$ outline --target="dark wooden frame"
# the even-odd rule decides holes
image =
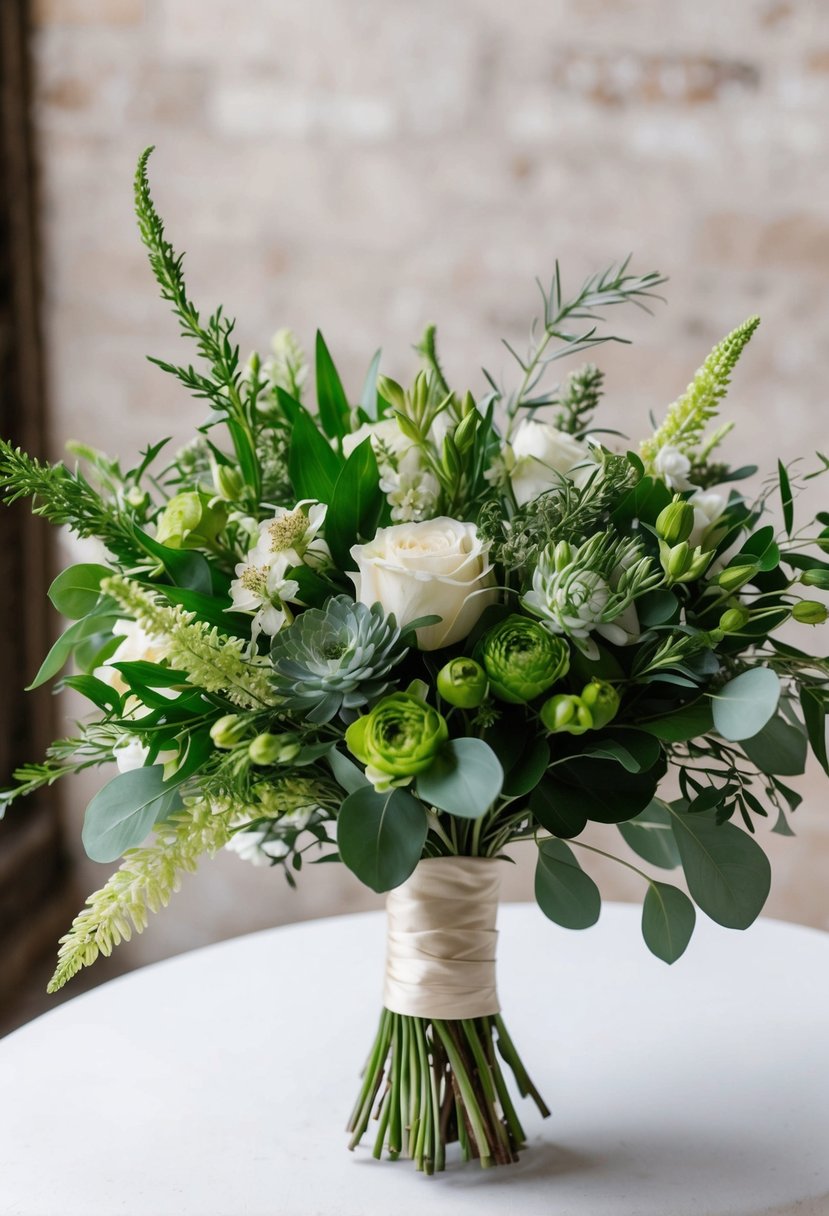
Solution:
[[[40,320],[40,281],[36,218],[35,161],[31,120],[30,17],[28,0],[0,0],[0,433],[33,454],[44,457],[47,446],[44,370]],[[51,699],[48,693],[24,694],[24,688],[41,662],[48,640],[45,591],[48,584],[48,524],[31,517],[28,502],[0,509],[0,782],[6,783],[19,763],[40,758],[51,736]],[[0,827],[0,1006],[12,1000],[27,969],[54,941],[67,916],[66,864],[61,842],[60,816],[55,790],[47,791],[8,811]]]

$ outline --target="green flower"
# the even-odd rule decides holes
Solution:
[[[486,633],[477,651],[489,678],[492,690],[499,698],[511,703],[523,703],[531,700],[545,691],[566,674],[569,667],[569,648],[564,640],[554,636],[545,628],[529,618],[513,614],[497,624]]]
[[[227,510],[225,504],[212,498],[202,491],[189,491],[177,494],[168,501],[158,520],[156,540],[170,548],[182,549],[210,545],[225,526],[227,519]]]
[[[488,681],[486,673],[481,665],[472,658],[460,657],[452,660],[439,671],[436,681],[439,695],[451,705],[465,709],[477,708],[485,698],[488,687]]]
[[[385,615],[379,603],[369,607],[342,595],[331,598],[323,609],[307,609],[290,626],[275,635],[271,649],[272,673],[271,680],[283,707],[303,712],[308,721],[318,724],[329,721],[338,713],[347,721],[353,720],[359,708],[381,697],[390,687],[389,673],[408,651],[408,644],[393,618]]]
[[[385,697],[367,714],[359,718],[349,726],[345,734],[346,745],[353,755],[364,765],[371,780],[373,772],[387,777],[409,779],[430,767],[439,749],[448,740],[448,728],[445,720],[439,712],[414,695],[400,692]]]

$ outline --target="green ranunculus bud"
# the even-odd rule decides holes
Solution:
[[[499,622],[486,633],[476,650],[476,656],[483,664],[493,692],[498,698],[511,703],[525,703],[540,695],[566,674],[569,667],[569,649],[567,643],[530,618],[514,614]]]
[[[394,693],[380,700],[369,713],[357,719],[346,729],[345,740],[349,751],[362,763],[393,777],[409,777],[421,773],[430,767],[438,751],[449,738],[446,721],[439,712],[416,697],[405,693]]]
[[[818,601],[808,600],[803,600],[794,605],[792,615],[797,622],[813,625],[823,624],[829,617],[829,609]]]
[[[724,634],[737,633],[747,625],[751,618],[751,613],[744,605],[736,605],[725,610],[720,617],[719,622],[719,628]]]
[[[482,666],[472,658],[460,657],[452,660],[441,669],[437,676],[437,687],[441,697],[451,705],[464,709],[477,708],[485,698],[488,687],[488,681],[486,673]]]
[[[605,681],[594,679],[584,687],[580,696],[581,702],[590,712],[594,729],[600,729],[607,725],[616,717],[620,704],[620,697],[613,685]]]
[[[249,743],[248,754],[251,762],[258,765],[266,765],[290,763],[299,753],[301,747],[293,735],[287,734],[277,735],[265,732],[260,734]]]
[[[657,517],[655,526],[658,537],[672,546],[688,540],[694,525],[694,510],[693,506],[676,494],[671,503],[662,510]]]
[[[543,724],[550,733],[559,733],[563,732],[580,735],[594,726],[591,712],[578,695],[560,694],[550,698],[541,706],[540,715]]]
[[[201,491],[188,491],[177,494],[169,500],[158,520],[156,540],[170,548],[192,548],[212,542],[225,526],[227,519],[227,510],[223,503],[217,502]]]
[[[247,731],[247,725],[238,715],[230,714],[218,719],[210,728],[210,737],[217,748],[229,750],[241,742]]]
[[[240,497],[244,488],[244,479],[239,469],[230,465],[220,464],[214,458],[211,462],[213,482],[216,493],[220,498],[229,502],[236,502]]]
[[[829,590],[829,569],[823,568],[813,568],[803,572],[800,577],[800,581],[803,585],[816,587],[823,590]]]
[[[752,563],[726,567],[717,578],[717,582],[720,587],[729,592],[737,590],[756,574],[758,567]]]

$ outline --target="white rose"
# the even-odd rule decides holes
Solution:
[[[591,459],[588,447],[568,433],[559,430],[551,424],[524,419],[517,429],[511,444],[514,461],[510,474],[513,492],[519,507],[560,484],[562,475],[578,485],[585,482],[595,466]]]
[[[726,499],[723,494],[715,490],[697,490],[688,500],[694,509],[694,523],[692,531],[688,539],[688,543],[691,548],[701,545],[705,533],[723,514],[726,504]]]
[[[676,447],[668,445],[659,450],[654,460],[654,470],[657,476],[662,479],[668,488],[675,491],[685,491],[693,488],[692,483],[687,479],[692,465],[689,458]]]
[[[486,606],[496,601],[495,574],[488,557],[488,547],[479,538],[474,524],[460,522],[448,517],[439,517],[432,520],[380,528],[371,543],[353,546],[351,553],[358,565],[358,573],[348,575],[355,583],[357,600],[369,606],[378,601],[386,613],[394,615],[400,626],[424,616],[439,615],[440,623],[417,629],[417,641],[422,650],[433,650],[450,645],[467,637]]]

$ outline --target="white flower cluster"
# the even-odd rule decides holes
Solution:
[[[395,418],[373,423],[366,423],[343,439],[343,453],[347,458],[365,438],[370,438],[380,474],[380,487],[386,495],[391,508],[392,519],[398,522],[417,522],[432,517],[438,500],[439,488],[436,478],[425,466],[422,455],[417,445],[404,435]]]
[[[324,522],[327,507],[321,503],[304,501],[291,510],[281,507],[276,508],[273,516],[259,524],[257,541],[248,552],[244,561],[237,564],[230,590],[233,611],[253,614],[252,638],[254,642],[261,632],[273,636],[292,619],[289,603],[298,601],[299,585],[290,573],[299,566],[321,567],[331,559],[328,546],[318,534]]]

